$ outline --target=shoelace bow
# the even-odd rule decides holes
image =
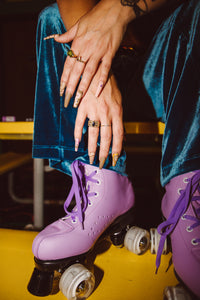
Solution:
[[[188,183],[185,190],[181,192],[180,196],[177,201],[169,216],[167,220],[160,224],[157,229],[159,233],[161,236],[157,254],[156,261],[156,274],[160,265],[161,257],[165,241],[168,235],[173,231],[177,224],[179,220],[182,216],[186,219],[193,221],[195,222],[190,227],[191,230],[195,228],[200,225],[200,205],[195,205],[195,202],[200,201],[200,196],[194,196],[194,194],[197,189],[200,194],[200,171],[194,175],[194,176],[189,179],[188,178]],[[196,216],[192,216],[184,214],[187,209],[190,202],[190,200],[193,208],[194,214]],[[198,243],[200,242],[200,238],[196,238],[194,242]]]
[[[89,202],[89,197],[97,194],[94,192],[89,192],[90,188],[88,182],[93,182],[97,184],[98,180],[93,178],[94,175],[96,175],[96,171],[94,170],[90,175],[86,175],[84,165],[79,161],[77,160],[72,163],[71,167],[72,175],[72,186],[68,196],[64,204],[64,209],[67,215],[67,216],[62,219],[64,219],[70,216],[74,222],[75,221],[77,217],[82,224],[83,227],[84,217],[84,213],[86,210]],[[75,196],[76,205],[72,211],[68,211],[68,208],[74,196]]]

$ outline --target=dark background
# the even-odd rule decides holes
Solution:
[[[36,29],[38,14],[45,6],[55,1],[29,0],[25,1],[0,1],[0,109],[0,118],[7,115],[15,116],[17,121],[23,121],[33,118],[35,81],[36,73],[35,41]],[[161,137],[155,136],[127,136],[125,146],[126,146],[128,158],[127,165],[128,172],[134,185],[137,200],[136,205],[136,224],[140,226],[147,227],[157,226],[161,219],[160,202],[163,191],[160,186],[159,181],[159,173]],[[8,173],[0,177],[0,227],[23,229],[25,225],[33,222],[32,205],[20,204],[14,202],[8,194]],[[62,205],[57,205],[59,199],[64,201],[71,184],[71,180],[68,176],[56,171],[45,174],[45,199],[51,199],[55,203],[50,205],[45,205],[45,225],[60,217],[64,215]],[[32,197],[33,190],[32,175],[33,169],[32,162],[16,170],[14,174],[14,190],[18,197]],[[135,33],[142,37],[144,50],[150,42],[152,36],[163,17],[158,17],[157,13],[157,22],[155,22],[155,15],[141,20],[135,28]],[[23,153],[31,152],[32,141],[0,141],[0,152],[13,151]]]

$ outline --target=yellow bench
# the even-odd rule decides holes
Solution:
[[[0,139],[32,139],[33,129],[33,122],[0,122]],[[125,130],[127,134],[157,134],[162,135],[164,132],[165,125],[161,122],[124,122],[124,124]]]

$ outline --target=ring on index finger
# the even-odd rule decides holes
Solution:
[[[74,54],[73,50],[71,48],[67,53],[69,57],[73,58],[77,58],[78,56]]]

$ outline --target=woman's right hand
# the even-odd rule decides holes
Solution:
[[[85,95],[94,75],[98,71],[100,75],[98,76],[99,80],[95,85],[95,89],[94,93],[97,97],[100,93],[107,80],[113,58],[120,45],[128,23],[131,21],[134,16],[133,9],[127,6],[122,6],[119,0],[101,0],[92,10],[79,19],[80,20],[64,34],[60,36],[55,37],[55,41],[62,43],[68,43],[72,41],[71,49],[75,55],[80,58],[79,62],[76,58],[68,56],[66,59],[61,79],[61,94],[64,93],[66,87],[66,106],[70,99],[70,98],[74,93],[77,86],[80,80],[78,88],[79,95]]]

